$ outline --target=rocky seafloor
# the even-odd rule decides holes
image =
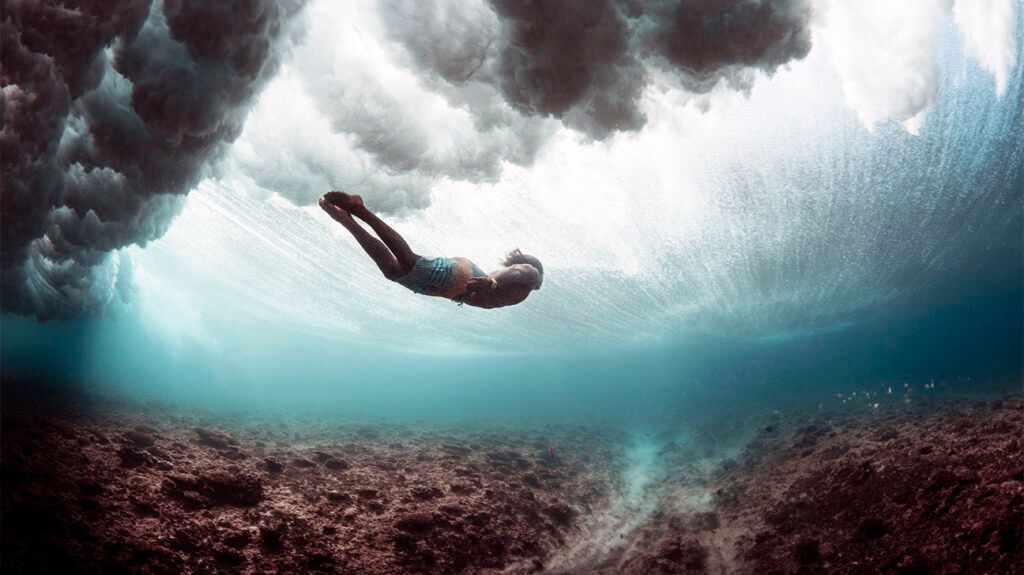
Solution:
[[[671,446],[663,456],[680,460],[668,480],[665,501],[692,499],[696,484],[708,503],[697,509],[665,503],[632,536],[632,550],[604,566],[607,573],[788,573],[1005,574],[1024,573],[1024,406],[1019,395],[983,399],[959,397],[927,402],[910,410],[902,406],[879,406],[845,412],[776,414],[763,423],[735,459],[724,459],[711,472],[685,472],[693,460],[689,447]]]
[[[644,480],[629,479],[631,434],[610,426],[546,425],[535,428],[464,427],[200,414],[158,406],[117,403],[42,390],[14,394],[5,381],[0,434],[0,568],[5,573],[803,573],[1024,573],[1024,457],[1024,409],[1020,397],[956,398],[856,409],[802,410],[647,432],[645,441],[654,446]]]

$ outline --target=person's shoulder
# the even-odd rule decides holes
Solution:
[[[530,274],[540,274],[539,270],[534,266],[528,263],[518,263],[511,266],[510,267],[519,271]]]
[[[517,270],[522,276],[530,279],[530,281],[535,282],[539,285],[542,275],[540,271],[533,265],[526,263],[521,263],[514,266],[519,269]]]

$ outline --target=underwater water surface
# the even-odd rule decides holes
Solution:
[[[347,233],[316,208],[249,194],[236,181],[208,179],[190,197],[164,238],[118,254],[136,289],[130,303],[99,318],[41,323],[11,315],[3,318],[4,372],[78,380],[136,397],[234,410],[316,410],[358,417],[520,422],[621,420],[649,423],[707,413],[710,408],[820,402],[838,393],[906,383],[952,382],[967,389],[1018,384],[1022,365],[1022,194],[1024,163],[1021,66],[1013,66],[1003,94],[997,96],[992,77],[965,53],[950,22],[941,33],[941,87],[916,134],[889,122],[869,130],[845,104],[840,80],[821,49],[754,85],[749,94],[724,94],[707,112],[695,103],[651,105],[649,129],[606,143],[583,142],[566,132],[553,138],[532,168],[509,165],[495,184],[440,183],[428,208],[385,215],[421,254],[467,256],[488,270],[513,246],[538,256],[545,264],[545,285],[520,306],[488,311],[412,294],[384,279]],[[287,118],[287,83],[270,85],[254,113]]]

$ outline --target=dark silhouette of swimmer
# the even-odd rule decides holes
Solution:
[[[490,273],[485,273],[470,260],[460,257],[423,257],[412,251],[402,236],[365,207],[361,197],[331,190],[319,200],[320,207],[349,231],[368,255],[372,258],[386,278],[400,284],[417,293],[450,299],[459,303],[484,308],[496,308],[518,304],[527,298],[532,291],[540,288],[543,280],[543,268],[539,260],[516,249],[506,255],[503,267]],[[378,237],[375,237],[356,222],[353,216],[368,224]]]

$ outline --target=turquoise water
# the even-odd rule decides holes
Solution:
[[[517,245],[545,261],[545,286],[518,307],[491,311],[457,307],[449,302],[414,295],[384,280],[342,229],[313,207],[250,195],[237,182],[208,180],[194,192],[164,238],[120,253],[126,271],[131,260],[134,298],[96,318],[46,322],[3,316],[3,373],[62,380],[131,397],[234,411],[322,412],[358,418],[517,423],[609,420],[653,425],[719,413],[834,401],[838,393],[939,382],[939,389],[976,390],[1020,386],[1023,348],[1022,222],[1024,170],[1021,64],[1013,66],[1003,96],[996,96],[992,77],[962,52],[952,28],[943,30],[941,88],[917,135],[889,123],[868,131],[844,103],[840,79],[816,55],[761,83],[747,97],[737,96],[668,139],[657,129],[612,146],[560,139],[530,168],[510,166],[495,185],[441,185],[428,208],[386,215],[423,254],[465,255],[490,270],[504,251]],[[1017,13],[1017,46],[1024,45]]]

